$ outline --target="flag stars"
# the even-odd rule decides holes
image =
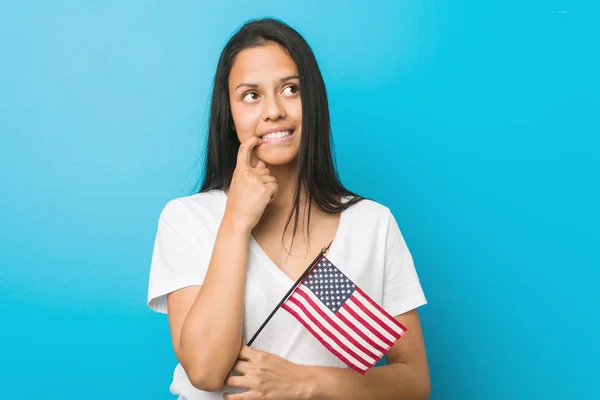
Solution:
[[[356,286],[340,271],[326,259],[320,261],[306,279],[304,285],[325,305],[333,312],[337,312],[353,292]]]

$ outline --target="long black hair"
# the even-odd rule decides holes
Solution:
[[[295,30],[281,21],[270,18],[247,21],[232,37],[223,49],[219,59],[213,85],[204,172],[204,179],[198,192],[205,192],[217,189],[225,190],[230,186],[240,143],[233,129],[233,121],[230,106],[228,79],[235,58],[240,51],[274,42],[285,48],[295,63],[299,74],[302,109],[302,129],[301,142],[297,162],[298,170],[294,203],[287,220],[284,231],[288,228],[291,218],[295,215],[293,237],[296,233],[299,215],[300,189],[303,184],[308,197],[307,230],[310,223],[310,211],[313,204],[328,213],[338,213],[364,199],[343,186],[337,173],[331,147],[331,134],[329,110],[325,85],[314,54],[305,39]],[[347,196],[351,198],[345,204],[335,196]]]

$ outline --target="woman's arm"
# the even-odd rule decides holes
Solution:
[[[168,295],[168,314],[173,346],[177,357],[193,385],[201,390],[214,391],[220,388],[236,360],[242,343],[242,326],[246,271],[250,230],[224,218],[219,228],[209,266],[202,286],[191,286],[176,291]]]
[[[242,345],[242,326],[244,306],[246,272],[251,231],[259,221],[266,207],[277,194],[278,188],[275,177],[271,176],[265,164],[260,160],[252,167],[252,149],[264,142],[259,137],[253,136],[240,145],[224,214],[215,241],[208,267],[202,285],[183,288],[168,295],[167,305],[173,346],[176,354],[189,379],[194,386],[202,390],[213,391],[220,389],[236,360]]]
[[[364,376],[348,368],[324,367],[296,364],[276,355],[242,346],[239,359],[232,370],[242,375],[229,376],[225,385],[247,389],[244,393],[226,394],[224,399],[241,400],[258,398],[284,400],[310,399],[345,400],[362,399],[366,400],[403,399],[419,400],[428,398],[430,391],[429,371],[418,312],[414,309],[395,318],[409,329],[403,336],[387,353],[388,365],[370,369]]]
[[[325,367],[308,367],[307,372],[310,380],[308,397],[314,399],[343,399],[347,400],[358,399],[382,400],[387,399],[401,400],[406,399],[428,399],[430,392],[430,377],[420,320],[416,309],[396,317],[398,321],[409,328],[400,340],[391,348],[387,354],[388,365],[373,368],[364,375],[357,374],[355,371],[348,369]]]

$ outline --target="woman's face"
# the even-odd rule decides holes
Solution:
[[[300,146],[302,114],[298,72],[295,64],[283,47],[275,43],[268,44],[243,50],[236,57],[229,75],[229,96],[234,125],[239,140],[242,144],[252,136],[263,137],[264,143],[255,149],[255,156],[269,165],[285,165],[295,160]]]

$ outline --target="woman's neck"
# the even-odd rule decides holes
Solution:
[[[283,215],[287,216],[293,205],[297,182],[297,164],[295,162],[283,165],[267,165],[271,175],[275,177],[278,185],[278,192],[274,200],[267,207],[266,212],[276,217]],[[301,187],[301,196],[300,200],[302,206],[304,197],[304,188]]]

